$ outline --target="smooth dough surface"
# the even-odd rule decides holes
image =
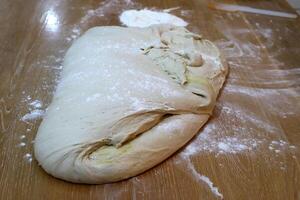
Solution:
[[[208,119],[212,112],[217,96],[226,76],[227,68],[223,61],[219,51],[213,44],[199,35],[189,32],[184,28],[167,25],[159,25],[146,28],[128,28],[112,26],[92,28],[72,44],[65,57],[61,78],[52,101],[40,126],[34,144],[35,156],[41,166],[51,175],[71,182],[97,184],[117,181],[134,176],[160,163],[176,151],[194,136]]]

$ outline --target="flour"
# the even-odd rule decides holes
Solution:
[[[30,95],[26,95],[28,96],[23,97],[22,102],[26,104],[26,108],[30,111],[21,117],[21,121],[27,122],[42,118],[44,115],[45,111],[43,110],[42,109],[43,105],[42,101],[37,99],[35,100],[34,101]],[[25,91],[23,91],[22,94],[25,94]],[[28,128],[27,131],[28,133]],[[30,132],[30,129],[29,130]]]
[[[277,140],[270,140],[268,136],[277,137],[282,134],[280,129],[270,125],[270,122],[264,120],[255,115],[245,108],[243,112],[234,104],[224,102],[222,106],[216,105],[221,108],[221,117],[231,120],[229,124],[225,124],[221,127],[215,122],[210,122],[194,140],[191,144],[187,145],[185,149],[180,154],[186,157],[203,153],[205,154],[210,153],[216,156],[224,154],[239,154],[256,152],[267,147],[272,153],[277,154],[295,151],[296,147],[281,139]],[[250,124],[251,128],[246,128],[239,125],[241,124],[246,124],[246,123]],[[258,133],[267,131],[266,135]],[[231,130],[227,134],[227,130]]]
[[[218,188],[213,185],[213,181],[212,183],[211,180],[206,176],[198,174],[198,177],[208,185],[213,193],[217,196],[218,196],[222,199],[223,199],[223,195],[220,193]]]
[[[94,17],[102,17],[109,13],[116,12],[117,12],[120,10],[122,10],[133,6],[135,3],[130,0],[105,0],[99,4],[98,8],[94,9],[91,9],[87,11],[85,16],[80,20],[80,24],[84,24],[89,20]]]
[[[280,139],[281,140],[274,140],[270,142],[268,148],[270,151],[275,153],[278,154],[286,152],[293,152],[297,149],[296,146],[292,145],[291,145],[287,142]]]
[[[35,100],[31,102],[30,101],[29,106],[30,106],[36,109],[39,108],[43,107],[42,106],[42,102],[39,100]]]
[[[22,142],[18,144],[19,147],[23,147],[27,145],[26,144],[25,142]]]
[[[32,156],[32,155],[33,154],[27,153],[22,157],[29,163],[31,163],[33,159]]]
[[[219,148],[221,152],[231,152],[236,153],[234,152],[239,151],[246,150],[248,147],[246,145],[242,144],[230,143],[232,142],[228,143],[227,143],[222,142],[218,143],[218,148]],[[236,141],[237,139],[238,138],[233,138],[234,139],[231,141]]]
[[[114,14],[118,14],[123,10],[127,8],[129,9],[130,8],[134,6],[136,7],[138,4],[130,0],[103,0],[95,9],[91,9],[81,8],[85,11],[83,16],[78,23],[73,25],[69,31],[70,32],[65,39],[68,43],[79,37],[82,33],[86,29],[89,22],[95,19],[100,18],[104,20],[109,20],[109,18],[105,18],[106,15]],[[90,28],[92,27],[87,27]]]
[[[45,112],[44,110],[36,109],[34,110],[33,110],[26,114],[21,118],[22,121],[27,122],[42,118],[43,117]]]
[[[26,137],[25,135],[22,135],[18,138],[20,139],[20,143],[16,146],[21,147],[25,147],[26,145],[25,141]]]
[[[183,155],[188,156],[195,155],[199,153],[213,153],[217,156],[221,154],[235,154],[247,152],[255,150],[258,148],[259,144],[263,143],[263,140],[260,140],[252,138],[244,138],[241,136],[231,136],[217,137],[211,133],[205,132],[204,133],[200,133],[200,134],[196,140],[192,143],[188,145],[182,153]]]
[[[195,168],[191,162],[189,158],[188,162],[188,170],[191,171],[191,172],[195,179],[202,181],[206,184],[207,184],[207,185],[213,193],[215,195],[221,198],[222,199],[223,199],[223,195],[220,193],[218,188],[214,186],[213,182],[209,179],[210,178],[197,172]]]
[[[128,10],[123,12],[119,17],[121,22],[125,25],[129,27],[142,27],[140,28],[146,27],[157,24],[171,24],[177,26],[186,26],[189,24],[180,18],[171,14],[164,12],[151,11],[151,10],[144,9],[142,10]]]
[[[193,175],[191,177],[200,183],[205,183],[209,188],[214,195],[223,199],[223,195],[219,192],[218,186],[217,188],[214,183],[206,176],[197,172],[197,171],[191,161],[189,154],[183,153],[182,154],[181,152],[180,157],[183,158],[184,162],[180,161],[176,161],[177,164],[181,164],[185,166],[180,168],[181,169],[187,169],[187,170],[192,173],[189,175]],[[195,150],[190,150],[193,151]]]
[[[21,135],[19,138],[21,139],[19,140],[22,140],[26,138],[26,136],[25,135]]]

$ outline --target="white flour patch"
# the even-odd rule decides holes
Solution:
[[[221,136],[218,134],[220,131],[224,132],[224,130],[219,130],[219,126],[214,123],[210,123],[205,127],[193,142],[186,146],[186,148],[180,153],[187,157],[201,153],[213,153],[217,156],[223,154],[235,154],[248,153],[257,150],[260,146],[262,144],[266,142],[264,138],[255,138],[251,137],[254,130],[245,130],[241,127],[236,127],[232,122],[232,131],[229,135]],[[243,134],[240,132],[247,132],[250,134]]]
[[[28,102],[32,100],[31,96],[29,95],[27,95],[22,98],[22,102],[28,103]],[[22,94],[24,95],[27,93],[24,91],[22,91]]]
[[[18,147],[22,147],[26,146],[26,143],[24,142],[20,142],[18,145]]]
[[[25,147],[27,145],[25,141],[26,141],[25,138],[26,140],[26,136],[25,135],[21,135],[19,138],[20,142],[17,146],[18,147]]]
[[[125,11],[121,14],[119,18],[121,22],[125,25],[129,27],[142,27],[140,28],[146,27],[157,24],[171,24],[177,26],[186,26],[189,24],[180,18],[171,14],[164,12],[151,11],[151,10],[144,9],[142,10],[129,10]]]
[[[247,147],[249,146],[247,146],[243,144],[237,144],[236,142],[237,138],[231,138],[228,143],[220,142],[218,143],[218,147],[221,153],[225,152],[236,153],[236,152],[243,151],[249,148]]]
[[[29,106],[31,106],[36,109],[39,108],[41,108],[43,104],[42,103],[40,100],[35,100],[31,102],[30,101]]]
[[[28,113],[27,113],[21,117],[21,121],[27,122],[42,118],[44,115],[45,111],[41,109],[43,106],[43,102],[37,99],[35,100],[34,101],[30,95],[26,95],[28,96],[23,97],[22,102],[24,102],[26,105],[27,110],[28,108]],[[31,129],[27,129],[27,132],[31,131],[29,130]],[[22,94],[25,94],[25,91],[23,91]]]
[[[34,110],[33,110],[26,114],[21,118],[22,121],[27,122],[35,120],[40,119],[44,116],[45,111],[44,110],[36,109]]]
[[[212,133],[205,132],[200,134],[196,141],[188,145],[184,151],[181,153],[187,156],[188,155],[193,155],[197,153],[204,152],[213,152],[217,154],[217,155],[222,154],[234,154],[241,153],[254,150],[257,148],[259,144],[263,143],[263,140],[259,140],[251,138],[244,138],[236,136],[227,136],[219,138],[220,137],[208,136]]]

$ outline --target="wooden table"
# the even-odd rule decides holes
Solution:
[[[2,0],[0,4],[0,81],[0,199],[139,199],[220,199],[221,194],[225,199],[286,199],[300,199],[300,155],[299,151],[300,135],[300,20],[243,13],[230,13],[208,9],[206,0],[172,0],[156,1],[150,0],[136,1],[108,0],[101,2],[94,0],[25,0]],[[108,25],[120,25],[118,17],[123,10],[130,9],[152,8],[160,10],[177,6],[181,7],[171,12],[189,22],[188,28],[215,42],[222,50],[230,66],[230,73],[211,120],[190,143],[167,160],[154,168],[136,177],[118,183],[102,185],[87,185],[73,184],[56,179],[48,175],[40,168],[32,155],[32,145],[40,120],[35,120],[26,123],[20,119],[33,108],[32,101],[39,100],[43,103],[42,110],[46,108],[50,101],[58,79],[64,54],[74,39],[90,27]],[[294,12],[285,1],[270,0],[266,1],[224,1],[226,2],[288,12]]]

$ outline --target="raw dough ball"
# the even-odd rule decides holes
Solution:
[[[121,180],[139,174],[161,162],[175,152],[194,136],[209,117],[214,106],[217,95],[225,79],[227,68],[223,64],[219,51],[212,43],[182,28],[166,25],[146,28],[98,27],[90,29],[71,46],[65,57],[61,79],[58,85],[52,101],[40,126],[35,141],[35,156],[40,164],[46,171],[54,176],[68,181],[80,183],[105,183]]]

